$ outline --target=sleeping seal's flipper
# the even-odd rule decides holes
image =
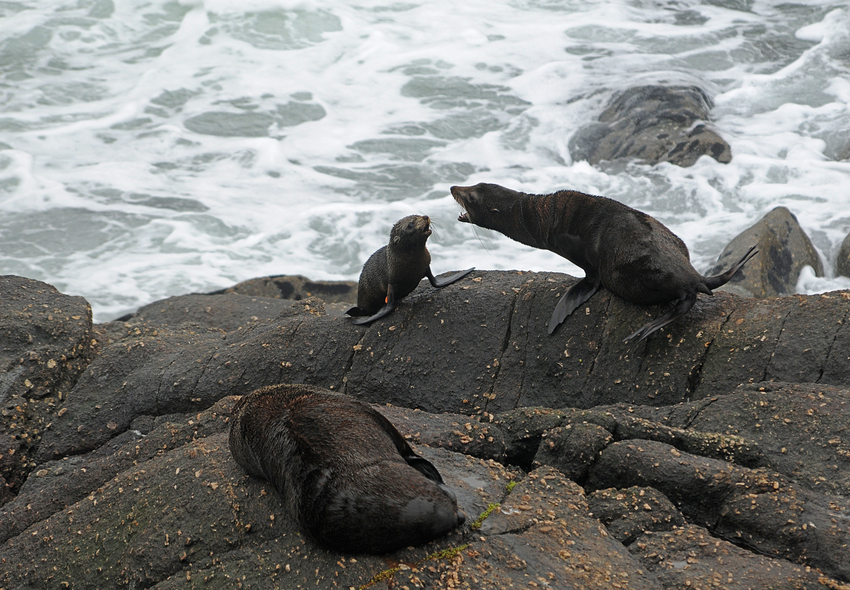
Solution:
[[[439,280],[434,277],[429,266],[426,272],[426,275],[431,285],[436,288],[441,288],[453,283],[467,275],[475,269],[474,267],[454,274]]]
[[[552,334],[557,327],[579,306],[590,298],[598,289],[600,285],[600,281],[598,277],[587,276],[570,288],[561,298],[556,306],[549,323],[548,328],[548,334]]]
[[[391,422],[382,414],[378,411],[370,408],[370,415],[377,425],[389,435],[392,439],[396,448],[406,463],[433,481],[442,484],[443,480],[437,469],[432,463],[415,453],[409,443]]]
[[[387,294],[385,300],[385,305],[380,310],[370,317],[356,319],[351,323],[358,325],[362,325],[370,323],[389,314],[395,308],[395,299],[393,286],[390,284],[387,289]]]
[[[429,479],[438,483],[443,483],[442,478],[435,466],[427,460],[416,454],[413,454],[404,456],[405,462]]]
[[[635,332],[626,337],[622,342],[626,342],[639,335],[637,342],[640,342],[659,329],[671,323],[689,311],[694,304],[697,298],[696,293],[691,293],[676,302],[670,311],[644,326]]]

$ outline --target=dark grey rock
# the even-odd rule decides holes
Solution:
[[[687,525],[676,530],[646,533],[636,542],[630,545],[629,549],[651,573],[655,575],[664,588],[721,588],[725,590],[750,590],[756,588],[768,588],[776,590],[819,590],[825,588],[842,588],[842,586],[826,578],[817,570],[789,562],[757,554],[713,536],[705,528]]]
[[[149,418],[149,428],[144,432],[128,430],[89,454],[69,456],[42,464],[29,477],[14,500],[0,509],[0,543],[19,534],[33,524],[40,522],[81,500],[123,471],[146,462],[195,440],[229,431],[228,418],[236,397],[227,397],[214,407],[195,415]]]
[[[83,298],[64,295],[51,286],[41,282],[14,276],[0,276],[0,505],[11,499],[34,466],[33,457],[45,428],[49,425],[66,394],[72,389],[98,348],[97,337],[92,325],[91,308]]]
[[[685,524],[684,518],[668,498],[655,489],[648,487],[629,487],[624,489],[610,488],[595,491],[587,496],[588,505],[592,515],[605,525],[611,535],[627,546],[646,532],[655,531],[670,531]]]
[[[480,531],[486,539],[473,557],[466,562],[466,570],[475,578],[469,579],[473,588],[507,588],[518,580],[497,570],[491,564],[506,558],[511,559],[515,569],[525,574],[522,579],[532,581],[542,579],[555,588],[661,588],[653,577],[647,576],[631,558],[624,546],[609,535],[600,522],[591,516],[583,489],[553,468],[541,467],[533,471],[512,489],[497,511],[483,522]],[[619,565],[615,568],[606,567],[613,562]]]
[[[545,432],[560,426],[566,421],[566,412],[549,408],[539,407],[519,408],[519,409],[493,416],[493,423],[506,434],[506,457],[508,462],[530,470],[533,459],[536,454],[543,436]]]
[[[40,460],[89,451],[127,429],[136,417],[202,410],[223,397],[282,382],[306,383],[349,393],[369,402],[468,415],[492,415],[527,406],[590,408],[613,403],[669,405],[728,392],[738,384],[770,378],[779,381],[815,380],[826,385],[846,383],[850,377],[850,321],[850,300],[841,297],[817,296],[770,300],[742,299],[722,292],[700,299],[688,315],[640,345],[622,344],[624,335],[662,310],[626,304],[606,293],[597,294],[586,307],[597,312],[573,314],[551,338],[544,328],[562,286],[510,271],[475,274],[471,280],[439,290],[422,285],[385,318],[366,327],[352,325],[348,318],[304,313],[251,323],[247,328],[226,333],[212,329],[133,327],[114,344],[105,348],[69,394],[68,412],[56,418],[46,432],[38,454]],[[528,467],[536,451],[535,445],[527,453]],[[507,441],[508,461],[515,452]]]
[[[692,422],[687,423],[688,428],[676,428],[632,416],[625,412],[612,412],[617,419],[616,436],[617,440],[640,439],[664,442],[684,451],[706,457],[719,459],[748,467],[757,467],[765,465],[766,460],[757,443],[740,436],[716,432],[703,428],[694,427]]]
[[[321,312],[321,301],[271,302],[255,295],[188,296],[151,305],[125,322],[113,322],[83,332],[97,342],[80,377],[54,404],[43,437],[37,423],[0,422],[0,435],[17,442],[40,439],[37,457],[17,495],[0,510],[0,588],[137,586],[168,588],[255,586],[383,587],[527,587],[530,583],[593,588],[694,587],[758,585],[759,575],[775,587],[809,587],[815,574],[827,587],[850,581],[849,562],[847,414],[850,362],[850,298],[837,294],[757,300],[722,293],[701,299],[687,317],[638,347],[621,344],[622,337],[660,310],[629,305],[601,292],[549,337],[544,328],[557,297],[575,279],[555,274],[488,272],[439,291],[424,283],[389,316],[366,328]],[[289,522],[271,486],[242,474],[226,449],[227,418],[236,395],[281,382],[312,383],[372,401],[440,472],[468,516],[467,526],[437,541],[380,558],[334,554],[317,548]],[[26,296],[17,282],[5,292],[9,300]],[[66,346],[60,330],[44,342]],[[583,482],[585,492],[551,464]],[[12,383],[25,366],[3,375]]]
[[[615,430],[617,422],[610,414],[598,411],[567,408],[560,410],[542,407],[525,407],[496,415],[488,415],[489,421],[500,428],[505,433],[507,459],[510,464],[518,465],[527,470],[532,469],[540,448],[543,438],[546,434],[563,426],[572,424],[587,425],[596,425],[610,432]],[[595,431],[604,438],[605,434],[600,431]]]
[[[611,408],[609,412],[619,417],[620,412],[642,417],[660,429],[672,427],[676,430],[683,429],[697,437],[710,433],[721,433],[743,442],[742,447],[757,447],[764,461],[759,465],[768,467],[810,489],[846,497],[850,495],[850,437],[848,433],[848,417],[850,413],[850,389],[818,385],[762,382],[757,385],[743,385],[727,395],[663,408],[632,407],[627,410]],[[712,455],[748,467],[730,454],[726,457]],[[681,450],[685,450],[673,441],[663,441],[677,446]],[[694,454],[707,455],[694,448]]]
[[[835,271],[837,275],[850,277],[850,233],[843,241],[838,252]]]
[[[0,545],[0,586],[18,588],[61,587],[65,581],[78,588],[140,586],[170,588],[232,588],[235,578],[245,585],[276,583],[282,586],[359,587],[376,578],[390,580],[417,573],[425,577],[445,567],[469,577],[476,571],[469,563],[482,559],[496,579],[523,582],[543,571],[590,580],[606,571],[602,564],[595,571],[571,573],[569,563],[554,550],[563,531],[581,529],[590,533],[573,552],[588,564],[594,559],[586,553],[605,546],[608,554],[631,560],[623,547],[599,532],[598,523],[587,515],[581,490],[555,471],[531,474],[529,487],[507,488],[516,476],[497,463],[420,445],[415,450],[436,466],[470,518],[466,526],[430,544],[393,553],[393,562],[404,564],[404,569],[390,568],[384,557],[365,555],[348,556],[323,550],[301,534],[283,510],[280,500],[269,483],[246,475],[229,455],[226,418],[237,398],[229,397],[201,415],[161,424],[142,439],[128,440],[108,453],[78,457],[75,466],[57,474],[58,462],[22,493],[21,501],[37,501],[56,486],[50,479],[61,479],[78,491],[89,490],[78,498],[67,498],[68,507],[44,509],[23,534],[13,534]],[[483,521],[489,506],[526,506],[526,494],[542,490],[533,511],[522,514],[539,522],[522,530],[471,530],[471,522]],[[494,546],[513,547],[516,542],[524,546],[515,553],[483,556]],[[517,571],[512,567],[518,558],[525,561],[528,569]],[[109,456],[116,462],[114,471],[103,470]],[[638,587],[657,587],[637,579]],[[637,568],[623,565],[638,578]],[[554,520],[550,527],[540,516]]]
[[[592,489],[615,487],[645,486],[655,488],[674,502],[689,521],[707,528],[715,536],[732,539],[765,555],[792,561],[802,561],[837,579],[850,581],[850,551],[850,528],[847,524],[850,502],[844,497],[828,496],[804,488],[775,472],[763,469],[750,470],[721,461],[684,453],[669,445],[649,440],[631,440],[609,444],[591,470],[586,485]]]
[[[325,313],[323,300],[313,297],[294,302],[289,300],[229,293],[216,295],[193,294],[167,298],[142,307],[135,313],[119,319],[132,329],[141,323],[150,326],[177,328],[193,327],[203,329],[209,328],[226,332],[241,330],[259,321],[293,316],[305,312],[320,316]]]
[[[585,160],[594,165],[604,160],[635,159],[652,164],[666,161],[683,167],[692,166],[700,156],[707,155],[723,163],[731,162],[731,150],[728,143],[706,125],[713,102],[703,90],[694,86],[642,86],[629,89],[617,95],[599,117],[598,122],[580,129],[570,140],[569,148],[574,160]]]
[[[326,303],[333,303],[344,302],[355,306],[357,299],[357,282],[351,281],[315,281],[299,275],[281,275],[251,279],[237,284],[231,287],[210,293],[210,295],[215,295],[232,293],[248,296],[299,300],[317,296]]]
[[[752,259],[725,285],[719,289],[750,297],[768,297],[794,294],[800,272],[804,266],[812,266],[817,276],[823,276],[823,266],[811,241],[799,224],[795,216],[785,207],[777,207],[764,216],[760,221],[737,236],[729,243],[707,275],[719,274],[727,269],[754,245],[758,247],[759,253]]]
[[[582,482],[586,476],[590,466],[598,457],[600,453],[614,438],[610,432],[595,424],[576,422],[548,430],[542,435],[540,444],[532,464],[535,467],[546,465],[556,468],[568,478],[577,482]]]

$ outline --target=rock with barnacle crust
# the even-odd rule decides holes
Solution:
[[[238,294],[181,297],[151,306],[127,320],[92,327],[97,342],[71,388],[51,404],[46,430],[25,419],[27,408],[3,399],[0,435],[38,449],[23,462],[4,448],[0,460],[20,467],[27,480],[0,505],[0,588],[81,587],[231,588],[236,578],[244,586],[495,588],[541,585],[590,588],[750,587],[839,588],[849,583],[850,446],[847,435],[850,406],[850,297],[845,293],[746,300],[724,292],[698,302],[685,321],[634,348],[621,344],[622,335],[653,312],[596,295],[551,338],[541,330],[569,278],[555,273],[477,272],[451,289],[416,288],[390,315],[364,329],[325,311],[320,299],[271,304]],[[302,534],[270,484],[244,473],[227,449],[231,410],[240,396],[267,384],[309,383],[363,399],[388,418],[418,454],[437,468],[468,518],[463,527],[432,542],[383,557],[327,551]],[[30,319],[34,342],[66,350],[71,339],[46,316]],[[0,281],[0,302],[22,301],[24,281]],[[0,340],[10,360],[28,359],[25,340]]]

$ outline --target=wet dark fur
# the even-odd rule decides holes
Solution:
[[[389,244],[375,251],[364,265],[359,279],[357,306],[350,309],[345,313],[352,316],[370,316],[354,321],[358,324],[368,323],[386,315],[394,308],[395,303],[413,291],[418,285],[422,278],[427,277],[433,287],[444,287],[458,280],[475,269],[469,269],[439,280],[434,277],[430,268],[431,257],[426,247],[426,242],[431,233],[429,216],[412,215],[401,219],[392,227]]]
[[[464,522],[465,516],[458,509],[454,493],[443,484],[440,474],[431,463],[415,454],[403,437],[385,417],[366,404],[347,396],[305,385],[275,385],[257,390],[241,399],[233,409],[229,445],[233,457],[250,474],[270,481],[281,495],[285,509],[311,537],[327,548],[354,553],[381,553],[429,541],[442,535]]]
[[[549,334],[573,311],[593,295],[600,285],[629,302],[645,305],[674,303],[670,311],[627,337],[641,340],[685,314],[696,301],[697,293],[711,294],[712,290],[726,283],[757,251],[753,248],[727,272],[713,277],[703,277],[691,265],[685,243],[654,218],[611,199],[570,191],[561,191],[548,195],[525,194],[492,184],[481,183],[471,187],[451,187],[451,194],[465,210],[458,220],[498,231],[523,244],[555,252],[582,268],[587,275],[566,293],[558,303],[549,324]]]

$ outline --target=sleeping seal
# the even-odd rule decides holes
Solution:
[[[345,313],[352,316],[369,316],[356,319],[353,324],[367,324],[388,314],[395,308],[395,303],[413,291],[423,277],[427,277],[432,286],[439,288],[449,285],[470,273],[474,268],[459,272],[439,280],[434,277],[430,268],[431,256],[425,244],[432,232],[430,228],[430,220],[428,216],[412,215],[403,218],[397,222],[391,230],[389,243],[373,253],[364,265],[359,278],[357,304]]]
[[[311,386],[282,384],[261,388],[242,398],[233,409],[228,443],[233,457],[249,474],[270,481],[281,495],[286,510],[312,538],[327,548],[354,553],[381,553],[426,542],[443,535],[465,521],[465,515],[458,509],[455,494],[444,484],[438,471],[430,462],[415,454],[403,437],[385,417],[366,404],[350,397]]]
[[[493,184],[481,183],[470,187],[452,186],[451,194],[464,210],[457,220],[498,231],[521,243],[554,252],[582,268],[587,276],[566,292],[557,304],[548,326],[549,335],[569,315],[596,292],[600,285],[629,302],[646,305],[674,302],[671,310],[628,336],[624,341],[637,337],[639,341],[684,315],[694,305],[698,293],[712,294],[712,290],[726,283],[757,251],[754,246],[728,272],[712,277],[703,277],[691,265],[685,243],[656,219],[609,198],[588,195],[575,191],[560,191],[547,195],[535,195],[518,192]]]

